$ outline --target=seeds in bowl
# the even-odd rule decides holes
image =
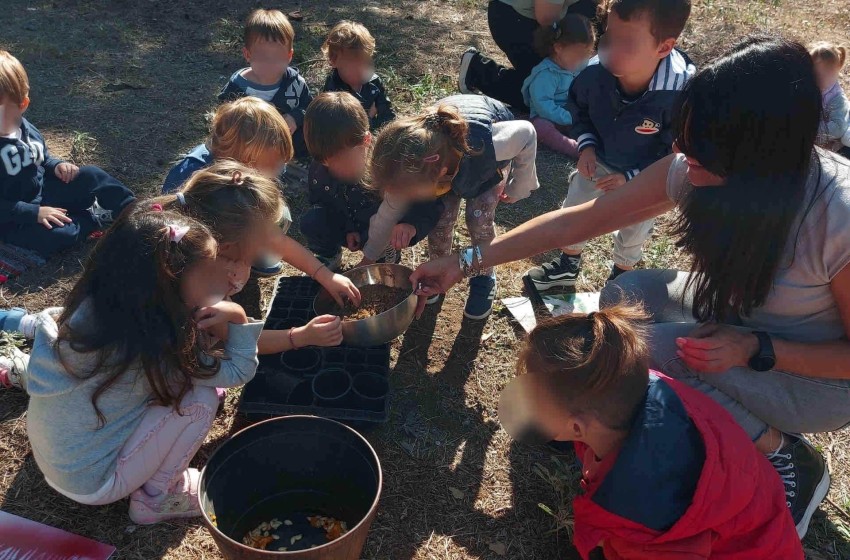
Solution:
[[[355,306],[349,300],[344,307],[334,306],[330,313],[341,317],[346,321],[361,320],[388,311],[405,300],[411,293],[409,289],[374,284],[360,287],[361,301],[360,306]]]

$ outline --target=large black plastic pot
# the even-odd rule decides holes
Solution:
[[[262,560],[272,558],[291,558],[301,560],[358,560],[377,509],[382,487],[382,474],[378,457],[368,441],[351,428],[332,420],[310,416],[290,416],[265,421],[240,431],[214,452],[202,472],[199,498],[204,515],[204,521],[225,558],[232,560]],[[273,519],[292,521],[293,525],[279,528],[285,533],[265,550],[258,550],[242,544],[243,537],[262,523]],[[312,533],[305,517],[314,515],[329,516],[347,523],[350,532],[328,543],[319,529]],[[304,535],[294,548],[312,544],[317,548],[297,551],[277,551],[290,545],[288,531]]]

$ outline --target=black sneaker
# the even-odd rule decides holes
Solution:
[[[580,272],[581,260],[581,255],[573,256],[567,255],[562,253],[560,257],[541,266],[532,268],[528,270],[527,274],[534,284],[538,291],[545,291],[554,287],[574,287]]]
[[[496,295],[497,283],[495,276],[482,275],[471,278],[469,282],[469,294],[465,305],[464,312],[465,317],[474,320],[479,320],[487,318],[491,313],[494,300]]]
[[[800,539],[805,537],[812,515],[829,492],[830,476],[823,457],[805,438],[784,434],[785,443],[781,449],[767,456],[780,476],[785,487],[786,503],[791,512]]]
[[[463,54],[461,57],[458,76],[458,90],[463,94],[473,94],[477,92],[473,82],[470,67],[476,58],[477,57],[481,57],[479,51],[473,47],[469,47]]]
[[[607,282],[611,282],[624,273],[630,271],[621,268],[614,264],[610,274],[606,281]]]

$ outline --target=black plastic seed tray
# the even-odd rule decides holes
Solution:
[[[244,387],[238,410],[252,419],[301,414],[321,416],[359,425],[387,422],[389,406],[389,344],[375,347],[361,348],[342,346],[330,348],[307,348],[271,355],[260,356],[258,370],[253,380]],[[319,292],[319,284],[307,277],[281,277],[277,283],[264,328],[268,330],[282,330],[303,325],[315,316],[312,306],[314,297]]]

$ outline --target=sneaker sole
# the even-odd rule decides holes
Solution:
[[[462,55],[458,75],[458,83],[457,83],[459,92],[463,94],[474,94],[475,92],[469,89],[466,85],[466,77],[468,73],[470,64],[476,53],[468,51]]]
[[[801,520],[796,526],[798,537],[802,540],[807,533],[812,516],[824,500],[830,490],[831,478],[827,468],[824,464],[824,474],[817,486],[813,495]]]
[[[465,309],[464,312],[464,316],[469,319],[474,320],[480,320],[484,319],[488,317],[492,314],[492,308],[484,314],[480,315],[475,315],[469,314]]]

